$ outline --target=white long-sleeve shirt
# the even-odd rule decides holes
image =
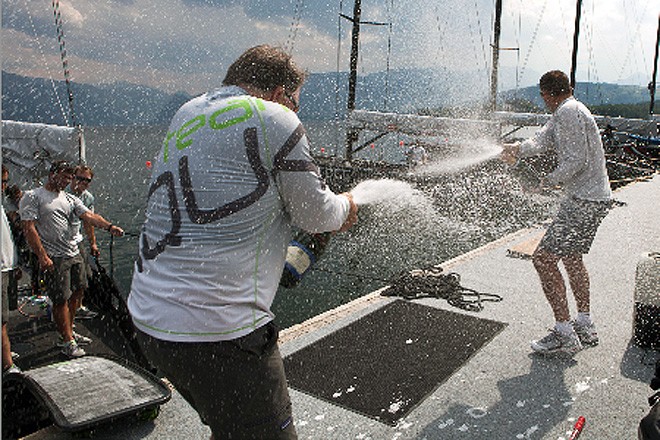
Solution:
[[[548,184],[562,186],[566,195],[593,201],[603,201],[611,199],[611,193],[602,143],[599,130],[593,117],[587,108],[573,97],[569,97],[560,104],[553,114],[551,118],[533,137],[523,142],[520,147],[520,153],[521,157],[533,156],[549,150],[555,150],[557,157],[557,168],[545,178]]]
[[[335,194],[326,187],[310,155],[307,137],[297,115],[281,105],[249,96],[239,87],[223,87],[217,91],[203,95],[188,102],[175,115],[159,156],[155,159],[152,180],[128,305],[135,324],[142,331],[161,340],[189,342],[231,340],[247,334],[274,319],[271,307],[283,270],[292,224],[310,232],[338,230],[347,218],[350,206],[347,198]]]

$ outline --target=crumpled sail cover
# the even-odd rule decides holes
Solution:
[[[52,163],[57,160],[67,160],[74,164],[79,162],[79,132],[76,128],[45,124],[2,120],[2,160],[4,164],[20,171],[20,177],[25,179],[34,181],[47,175]],[[19,178],[19,173],[14,173],[15,178]]]

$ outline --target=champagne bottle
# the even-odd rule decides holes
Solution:
[[[328,244],[333,233],[331,232],[312,234],[302,233],[290,242],[287,250],[286,261],[282,276],[280,280],[280,285],[286,288],[291,288],[297,286],[305,274],[308,273],[313,266],[320,258]]]

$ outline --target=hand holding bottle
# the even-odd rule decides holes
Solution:
[[[350,206],[349,211],[347,218],[344,223],[339,230],[339,232],[344,232],[351,228],[355,224],[357,223],[358,219],[357,214],[358,210],[358,206],[354,203],[352,193],[346,192],[339,195],[346,197],[349,201]]]
[[[520,150],[520,142],[515,142],[513,143],[507,143],[503,144],[503,150],[500,156],[500,160],[509,165],[514,165],[518,159],[518,157]]]

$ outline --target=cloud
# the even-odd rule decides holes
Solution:
[[[191,93],[200,93],[219,84],[228,66],[246,49],[257,44],[270,43],[288,48],[302,66],[314,72],[335,71],[339,57],[339,70],[348,71],[352,23],[339,17],[339,12],[353,16],[352,1],[317,0],[59,0],[72,76],[83,82],[100,83],[124,80],[161,88],[170,92],[181,90]],[[443,0],[362,0],[362,21],[391,22],[393,26],[361,26],[359,74],[384,71],[389,63],[391,69],[418,67],[475,73],[487,83],[490,71],[493,12],[493,0]],[[578,79],[586,77],[612,81],[639,71],[650,72],[659,6],[657,0],[584,0]],[[536,83],[538,73],[553,68],[569,69],[575,0],[512,0],[504,3],[501,45],[520,49],[500,52],[502,71],[517,71],[522,83]],[[61,69],[50,2],[3,0],[3,68],[14,73],[40,75],[47,71],[58,73]]]

